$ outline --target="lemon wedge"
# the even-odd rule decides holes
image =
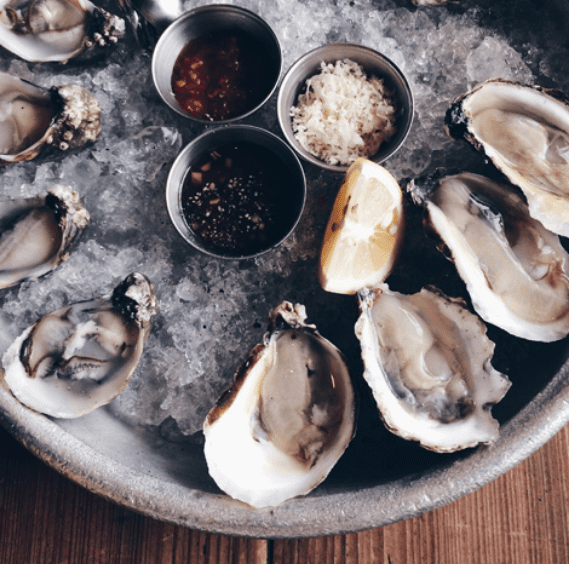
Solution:
[[[365,287],[375,287],[388,277],[394,265],[403,239],[404,227],[404,209],[402,192],[396,179],[382,166],[363,158],[359,158],[350,166],[336,198],[326,230],[321,251],[318,272],[318,279],[323,289],[330,292],[344,294],[352,294]]]

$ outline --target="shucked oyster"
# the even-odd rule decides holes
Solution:
[[[209,472],[220,488],[233,497],[256,507],[276,505],[290,498],[308,493],[324,479],[344,452],[354,433],[355,398],[348,370],[340,352],[317,332],[314,327],[305,323],[306,314],[303,306],[283,302],[270,314],[270,330],[263,342],[254,348],[248,360],[237,372],[234,384],[219,400],[204,422],[205,452]]]
[[[116,287],[111,296],[73,304],[44,316],[20,335],[8,349],[2,359],[6,383],[14,395],[21,403],[37,411],[58,418],[73,418],[84,415],[115,398],[126,386],[139,361],[157,306],[153,284],[142,274],[132,273]]]
[[[490,412],[491,407],[503,397],[510,385],[509,379],[490,366],[495,344],[486,337],[486,328],[480,319],[465,308],[461,300],[448,298],[437,291],[424,289],[414,295],[405,295],[390,291],[384,283],[376,291],[364,290],[359,293],[361,314],[356,325],[356,334],[360,340],[365,369],[364,376],[370,386],[384,422],[389,430],[406,439],[417,441],[424,447],[439,452],[450,452],[494,441],[498,437],[499,425]]]
[[[501,79],[495,79],[480,84],[453,102],[445,117],[445,128],[448,134],[455,138],[464,138],[490,158],[496,167],[506,175],[511,182],[521,188],[528,201],[530,214],[541,221],[548,229],[564,236],[569,236],[569,98],[561,92],[516,83]]]
[[[546,342],[561,339],[569,333],[569,256],[560,243],[558,236],[544,228],[540,222],[530,217],[526,202],[513,186],[502,184],[480,175],[464,173],[441,179],[433,189],[418,184],[410,189],[415,201],[424,205],[428,214],[426,220],[450,252],[451,257],[470,294],[474,308],[483,319],[519,337]]]
[[[86,143],[97,140],[101,132],[101,109],[98,101],[83,88],[77,85],[65,85],[44,89],[12,75],[0,72],[0,165],[10,164],[32,159],[48,146],[63,150],[78,147]]]
[[[68,250],[89,222],[90,217],[88,212],[81,203],[78,193],[63,185],[53,185],[46,194],[24,199],[17,199],[0,201],[0,288],[5,288],[16,284],[25,279],[34,279],[54,269],[69,257]]]
[[[102,46],[115,43],[125,32],[125,21],[92,4],[89,0],[0,0],[0,45],[23,59],[33,62],[65,62],[95,45]]]

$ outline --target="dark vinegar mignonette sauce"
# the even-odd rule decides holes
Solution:
[[[299,196],[290,190],[294,190],[290,172],[281,160],[263,146],[245,142],[224,144],[200,158],[187,172],[182,189],[182,211],[188,225],[201,242],[205,248],[232,256],[247,256],[263,251],[279,241],[287,234],[299,205]]]
[[[230,119],[246,113],[256,107],[269,93],[272,87],[274,75],[266,49],[251,35],[237,31],[210,33],[193,39],[183,48],[174,65],[171,84],[174,97],[182,109],[190,115],[199,119],[214,121]]]

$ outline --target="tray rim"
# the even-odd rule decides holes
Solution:
[[[501,428],[500,438],[493,445],[476,448],[463,459],[455,461],[448,467],[437,467],[428,471],[362,490],[331,493],[296,498],[276,507],[256,510],[223,494],[212,494],[178,484],[164,482],[102,455],[62,428],[55,421],[20,404],[9,391],[0,372],[0,423],[27,449],[59,473],[92,492],[128,509],[160,521],[209,533],[255,538],[278,539],[304,538],[351,533],[380,527],[417,516],[452,502],[484,486],[508,471],[536,451],[559,431],[569,420],[569,386],[566,382],[569,366],[568,360],[543,390]]]

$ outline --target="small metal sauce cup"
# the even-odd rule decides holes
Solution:
[[[225,120],[215,120],[215,123],[226,123],[246,117],[261,107],[270,97],[276,89],[282,66],[282,56],[279,42],[271,27],[260,17],[251,11],[237,6],[214,4],[193,9],[183,14],[168,26],[159,38],[153,53],[151,69],[155,86],[161,97],[168,106],[185,117],[204,123],[211,123],[211,120],[191,116],[180,107],[174,96],[171,85],[171,80],[174,66],[179,54],[189,41],[213,32],[224,32],[237,31],[246,33],[256,39],[271,61],[271,76],[267,78],[267,83],[272,85],[268,90],[265,97],[254,107],[240,115]]]
[[[379,52],[361,45],[346,43],[326,45],[308,52],[293,64],[284,77],[279,90],[277,105],[278,119],[285,138],[302,158],[311,163],[328,170],[340,172],[345,172],[349,166],[329,164],[321,160],[302,147],[295,137],[292,126],[291,109],[296,105],[298,96],[306,90],[306,80],[320,72],[322,62],[333,64],[339,60],[349,59],[361,65],[368,76],[373,75],[384,80],[387,87],[394,92],[398,106],[396,132],[392,138],[381,145],[377,153],[369,158],[379,164],[395,153],[405,140],[412,125],[414,106],[412,92],[404,75],[394,63]]]
[[[253,258],[263,254],[279,245],[290,236],[298,223],[303,212],[306,198],[306,178],[299,159],[285,142],[275,135],[261,128],[245,125],[230,125],[209,130],[197,137],[184,148],[173,163],[167,180],[166,193],[167,208],[173,224],[182,237],[191,245],[202,252],[218,258],[237,259]],[[182,190],[185,178],[191,166],[207,154],[224,145],[243,142],[256,145],[269,151],[282,162],[283,170],[290,175],[290,181],[287,187],[291,200],[289,214],[282,219],[286,220],[286,229],[278,240],[271,240],[264,249],[251,254],[240,254],[233,252],[214,249],[207,245],[196,235],[187,222],[182,209]]]

